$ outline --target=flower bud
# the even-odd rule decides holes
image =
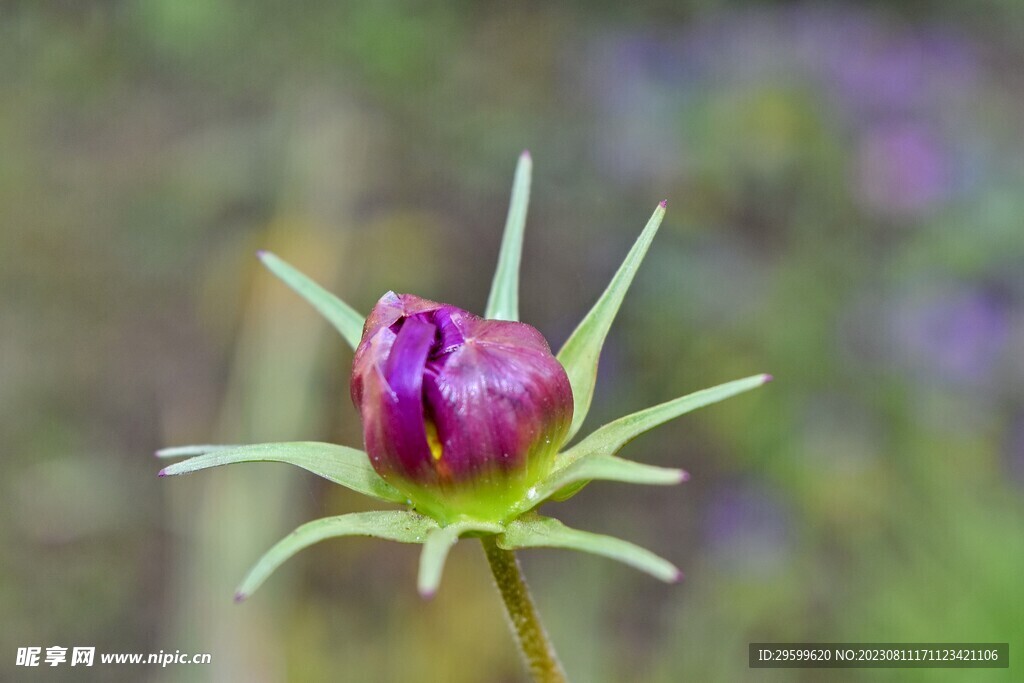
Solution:
[[[572,421],[573,399],[568,377],[541,334],[525,323],[483,319],[454,306],[437,303],[411,295],[389,292],[382,297],[367,319],[353,365],[350,394],[362,417],[366,450],[377,473],[405,494],[419,511],[447,523],[463,517],[501,522],[515,503],[528,496],[530,487],[546,475]]]

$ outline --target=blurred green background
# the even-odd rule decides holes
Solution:
[[[723,2],[541,3],[116,0],[6,1],[0,7],[0,673],[3,680],[206,681],[520,681],[524,677],[479,547],[456,547],[438,597],[423,603],[414,590],[417,548],[361,539],[327,542],[301,554],[244,606],[231,603],[234,585],[264,549],[304,520],[366,508],[369,501],[284,465],[243,465],[170,481],[157,479],[153,450],[166,444],[310,439],[359,445],[361,431],[347,392],[350,353],[334,331],[255,261],[256,248],[274,250],[366,312],[387,288],[482,311],[496,257],[516,156],[529,147],[536,166],[524,258],[522,314],[558,347],[597,296],[659,199],[669,198],[669,215],[606,344],[590,426],[699,388],[763,371],[777,376],[770,386],[686,417],[628,445],[628,458],[689,469],[693,480],[673,490],[596,484],[557,510],[566,523],[633,539],[674,561],[688,577],[673,587],[600,559],[555,551],[522,552],[525,569],[567,669],[576,681],[1024,681],[1024,192],[1024,6],[1020,2],[728,3]],[[1010,641],[1014,669],[965,672],[928,670],[750,671],[745,646],[752,641]],[[15,650],[29,645],[94,645],[98,652],[210,652],[212,666],[14,669]]]

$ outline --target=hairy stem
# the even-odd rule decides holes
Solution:
[[[502,596],[511,625],[519,645],[521,653],[533,679],[538,683],[564,683],[567,679],[552,645],[546,633],[521,572],[518,562],[513,552],[499,548],[495,536],[486,536],[481,539],[496,584]]]

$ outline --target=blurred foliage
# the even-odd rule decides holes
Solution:
[[[822,680],[817,672],[747,670],[746,643],[757,641],[1024,641],[1024,297],[1023,6],[1018,2],[728,3],[368,3],[166,0],[10,2],[0,7],[0,285],[0,542],[0,646],[6,671],[18,646],[91,644],[108,653],[200,648],[224,666],[275,659],[266,679],[520,681],[522,674],[479,551],[460,544],[436,601],[423,604],[414,591],[415,552],[369,542],[326,543],[307,552],[250,604],[231,605],[231,583],[268,542],[302,520],[359,509],[359,498],[271,464],[162,483],[148,454],[159,446],[186,442],[317,439],[359,444],[359,425],[347,396],[348,353],[325,325],[255,265],[256,248],[280,248],[364,311],[388,288],[482,310],[496,256],[515,156],[529,147],[537,164],[524,258],[522,314],[558,346],[597,295],[658,199],[669,198],[669,215],[606,346],[591,425],[694,389],[765,370],[777,375],[774,385],[668,425],[628,447],[629,457],[688,468],[694,478],[677,492],[595,485],[563,507],[566,523],[634,538],[682,567],[688,580],[672,588],[603,562],[554,552],[523,553],[526,570],[569,672],[578,680]],[[177,666],[162,670],[98,667],[72,680],[226,680],[223,668]],[[956,671],[843,670],[828,680],[964,681]],[[972,671],[971,680],[1012,681],[1014,671]],[[248,622],[264,633],[248,640],[227,627]]]

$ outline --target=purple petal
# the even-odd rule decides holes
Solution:
[[[429,312],[443,307],[443,305],[426,299],[406,294],[400,295],[390,291],[383,295],[369,315],[364,325],[362,340],[356,351],[350,388],[352,399],[357,408],[361,406],[364,379],[370,372],[370,366],[387,358],[391,351],[390,345],[394,338],[394,331],[389,329],[402,321],[405,317]]]
[[[572,400],[571,389],[563,368],[551,355],[546,343],[536,330],[520,323],[482,320],[461,312],[451,318],[465,336],[465,343],[449,354],[443,364],[430,363],[424,388],[426,400],[444,453],[438,464],[443,476],[459,480],[486,476],[495,471],[507,474],[523,470],[528,458],[553,452],[564,436],[571,418]]]
[[[406,317],[433,311],[443,307],[444,305],[409,294],[399,294],[389,291],[377,303],[364,324],[363,339],[373,337],[382,327],[389,327]]]
[[[438,327],[440,342],[437,349],[433,355],[434,358],[442,357],[452,352],[465,342],[465,337],[459,326],[458,321],[461,311],[453,306],[443,306],[434,313],[433,320]]]
[[[411,317],[405,321],[396,337],[385,367],[384,376],[393,394],[394,403],[386,404],[380,415],[384,425],[384,430],[389,439],[388,450],[392,451],[407,473],[411,474],[428,465],[429,451],[424,423],[423,396],[423,378],[427,357],[434,342],[436,329],[433,325]]]
[[[388,292],[369,315],[353,365],[351,395],[362,416],[366,447],[376,471],[416,498],[416,489],[403,488],[402,482],[435,488],[465,483],[497,485],[499,490],[515,480],[519,488],[529,485],[527,479],[547,469],[567,431],[572,417],[572,392],[565,372],[538,331],[523,323],[481,319],[461,309],[412,296]]]

